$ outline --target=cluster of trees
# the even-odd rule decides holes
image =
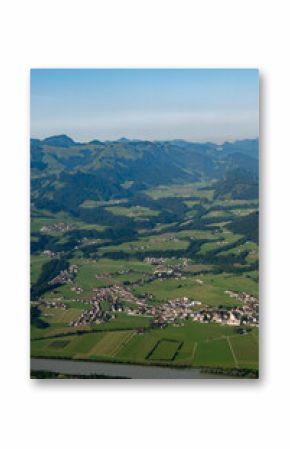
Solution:
[[[127,377],[115,376],[110,376],[94,374],[86,375],[76,374],[78,375],[60,373],[41,370],[31,370],[31,378],[34,379],[128,379]]]
[[[259,378],[259,372],[257,369],[245,368],[220,368],[222,367],[212,368],[205,367],[200,369],[202,373],[206,373],[213,374],[221,376],[223,375],[227,377],[227,376],[240,378],[251,378],[255,379]]]
[[[111,198],[120,198],[126,195],[127,191],[121,186],[121,182],[116,175],[110,173],[105,168],[93,173],[85,173],[78,171],[74,173],[61,172],[58,176],[57,183],[52,184],[52,191],[50,197],[48,197],[46,187],[43,189],[42,194],[34,200],[35,206],[38,208],[45,208],[55,212],[63,210],[73,214],[85,200],[107,200]]]
[[[257,244],[259,243],[259,212],[252,212],[254,213],[244,216],[235,218],[232,222],[227,225],[228,229],[235,233],[244,235],[247,240],[251,240]]]
[[[31,299],[37,299],[45,292],[53,289],[59,286],[58,284],[53,285],[49,285],[49,281],[58,275],[62,270],[66,270],[69,265],[68,261],[64,258],[60,259],[56,258],[58,259],[53,259],[43,265],[41,273],[36,283],[32,285],[31,290]]]
[[[31,324],[38,328],[43,329],[48,327],[49,325],[49,323],[45,322],[41,317],[40,319],[41,313],[41,312],[37,306],[31,306],[30,311],[30,320]]]
[[[55,252],[68,252],[72,250],[78,243],[78,239],[73,236],[70,236],[67,232],[65,237],[67,237],[65,241],[60,241],[58,237],[39,233],[32,233],[33,240],[31,242],[31,254],[36,254],[46,249]]]
[[[225,176],[216,183],[215,186],[214,198],[216,199],[228,197],[234,199],[243,199],[248,200],[253,199],[257,199],[259,195],[259,189],[258,174],[254,171],[250,171],[242,169],[235,169],[227,172]]]

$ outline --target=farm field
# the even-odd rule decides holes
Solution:
[[[137,206],[135,207],[134,207],[111,206],[107,208],[107,210],[117,216],[122,215],[120,216],[136,217],[140,217],[155,216],[159,215],[159,212],[146,207]]]
[[[246,290],[253,294],[257,294],[257,285],[251,278],[247,278],[243,276],[225,275],[219,275],[211,276],[209,273],[195,278],[190,277],[185,279],[180,279],[156,280],[148,284],[135,288],[134,292],[138,294],[150,294],[156,301],[162,301],[182,296],[187,296],[198,301],[205,302],[208,304],[223,304],[227,305],[234,304],[238,302],[231,300],[224,290],[233,290],[242,292]]]
[[[231,367],[236,364],[228,342],[229,341],[225,338],[221,339],[215,340],[208,342],[203,342],[198,344],[195,355],[194,363],[199,366],[210,366],[208,365],[216,366]]]
[[[166,361],[170,361],[174,359],[179,350],[183,343],[178,341],[172,340],[168,340],[162,339],[164,340],[159,340],[157,344],[153,349],[152,354],[151,352],[149,356],[146,356],[152,360]]]
[[[153,189],[148,190],[147,193],[154,199],[169,197],[176,197],[180,198],[194,196],[198,198],[212,198],[213,190],[199,190],[208,185],[202,182],[194,182],[196,183],[191,183],[179,185],[161,186],[159,188]]]
[[[163,364],[175,366],[209,367],[246,368],[258,368],[258,341],[257,332],[252,331],[249,335],[236,335],[233,329],[211,325],[205,326],[198,323],[189,323],[183,328],[168,327],[164,333],[160,330],[149,330],[140,335],[135,330],[113,331],[101,331],[79,335],[44,338],[40,340],[32,340],[32,357],[43,356],[71,358],[83,360],[115,360],[119,362],[124,362],[149,364]]]

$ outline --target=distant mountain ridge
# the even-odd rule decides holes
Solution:
[[[163,184],[186,183],[204,180],[216,180],[219,195],[231,195],[234,191],[241,199],[245,193],[247,198],[257,194],[259,143],[258,139],[250,139],[233,142],[226,142],[222,145],[211,143],[194,143],[183,140],[161,141],[133,140],[122,138],[116,141],[103,141],[95,140],[85,143],[76,142],[65,134],[41,139],[31,139],[31,148],[32,200],[37,207],[41,208],[45,207],[54,210],[78,207],[85,199],[102,200],[134,196],[138,192],[150,187]],[[255,187],[248,188],[249,180],[254,180]],[[229,175],[237,170],[240,175],[236,178]],[[237,181],[239,186],[234,186]]]
[[[151,141],[146,139],[131,139],[124,137],[114,140],[107,140],[103,141],[99,139],[94,139],[87,142],[77,142],[65,134],[53,135],[43,139],[35,138],[31,138],[30,140],[35,143],[51,145],[59,147],[66,147],[74,145],[80,145],[114,143],[127,143],[132,142],[134,143],[143,142],[164,143],[186,148],[189,146],[201,147],[205,146],[209,146],[213,148],[218,148],[223,150],[226,152],[231,152],[240,151],[248,154],[257,152],[259,140],[258,138],[252,139],[247,139],[232,141],[233,142],[227,141],[221,144],[217,144],[212,142],[204,142],[206,143],[188,141],[184,139],[160,140],[155,140]]]

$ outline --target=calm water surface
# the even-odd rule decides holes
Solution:
[[[231,377],[202,373],[197,369],[190,368],[186,369],[177,369],[165,367],[159,367],[135,365],[131,365],[115,363],[91,362],[55,359],[43,359],[31,358],[31,370],[42,370],[56,372],[64,374],[83,375],[91,375],[93,374],[111,376],[118,376],[136,379],[228,379]]]

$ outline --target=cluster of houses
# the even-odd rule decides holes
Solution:
[[[143,261],[150,264],[156,266],[152,276],[146,276],[146,283],[155,280],[156,278],[161,279],[170,278],[181,279],[179,278],[185,279],[184,274],[182,270],[183,267],[187,266],[188,261],[185,257],[181,264],[173,265],[167,264],[165,259],[163,258],[146,257]]]
[[[258,307],[259,306],[259,302],[258,298],[255,297],[246,292],[238,293],[240,292],[235,292],[230,290],[226,290],[225,293],[229,295],[230,297],[243,302],[245,304],[249,304],[253,306]]]
[[[151,264],[152,265],[161,265],[165,264],[165,259],[161,257],[160,258],[152,257],[146,257],[145,259],[144,257],[144,262],[147,263]]]
[[[50,285],[60,285],[72,283],[72,281],[73,275],[77,273],[78,271],[78,266],[76,265],[70,265],[68,269],[66,270],[61,270],[59,274],[47,283]]]
[[[70,324],[70,326],[76,327],[91,324],[89,323],[94,323],[99,324],[103,322],[106,322],[112,319],[113,316],[108,311],[104,311],[102,310],[98,301],[94,301],[93,303],[93,307],[92,308],[88,310],[84,310],[76,320],[72,320],[69,324]]]
[[[89,304],[93,307],[91,309],[83,311],[77,319],[70,322],[70,326],[76,327],[93,323],[98,324],[109,321],[115,318],[115,312],[120,312],[124,310],[121,300],[126,301],[134,301],[138,303],[138,299],[129,291],[123,287],[118,285],[114,285],[111,287],[93,289],[93,298],[86,300],[80,300],[84,303]],[[102,304],[103,303],[109,304],[109,310],[103,310]],[[138,304],[142,303],[140,299]]]
[[[42,251],[42,254],[47,257],[61,257],[65,255],[65,251],[52,251],[49,249],[44,249],[46,250]]]
[[[172,268],[161,266],[162,267],[159,266],[153,273],[155,277],[160,278],[167,278],[172,277],[176,279],[181,278],[183,277],[183,273],[177,268],[173,267]]]
[[[73,286],[72,288],[71,286],[71,291],[72,291],[79,295],[80,294],[83,292],[83,288],[77,286]]]
[[[61,300],[61,298],[57,298],[53,301],[42,301],[41,303],[44,307],[49,309],[51,308],[64,309],[64,310],[68,309],[68,307],[66,303],[60,302]]]
[[[163,327],[169,324],[181,325],[182,320],[190,319],[202,323],[216,323],[234,326],[246,325],[255,326],[259,326],[259,310],[258,299],[245,292],[241,294],[235,294],[234,298],[239,299],[244,302],[241,306],[225,307],[221,306],[217,307],[206,305],[202,306],[201,302],[190,299],[186,297],[173,299],[163,303],[151,305],[145,302],[139,303],[137,308],[126,307],[125,312],[129,315],[140,315],[154,317],[153,324],[159,327]],[[197,306],[198,310],[193,309]]]
[[[229,307],[204,305],[199,301],[194,300],[187,297],[176,298],[165,302],[154,304],[147,303],[146,298],[141,298],[134,296],[132,292],[124,287],[119,285],[114,285],[110,287],[92,289],[93,295],[90,299],[78,299],[78,301],[91,305],[91,308],[83,311],[77,319],[70,322],[70,326],[76,327],[91,324],[91,323],[100,324],[111,320],[116,317],[115,313],[123,311],[130,316],[145,316],[153,318],[152,326],[162,328],[170,324],[177,326],[183,325],[183,321],[188,319],[205,324],[210,323],[215,323],[233,326],[239,326],[243,325],[258,326],[259,320],[258,299],[245,292],[241,293],[226,291],[231,297],[242,302],[240,306]],[[46,308],[61,308],[66,309],[68,305],[56,300],[53,302],[44,302]],[[83,291],[78,287],[72,287],[77,291]],[[123,301],[129,302],[124,306]],[[102,306],[106,303],[106,307]]]
[[[81,238],[83,239],[77,240],[77,243],[80,244],[76,246],[79,248],[81,246],[87,246],[96,244],[102,241],[102,239],[98,238],[94,239],[90,239],[86,237]]]
[[[48,282],[49,285],[61,285],[71,283],[72,281],[70,273],[66,270],[62,270],[58,275]]]
[[[203,323],[213,323],[224,324],[232,326],[239,326],[241,323],[241,312],[237,310],[230,310],[216,309],[211,307],[207,307],[203,309],[193,313],[193,321],[197,321]]]
[[[41,227],[40,231],[43,233],[62,233],[70,230],[74,228],[73,227],[71,224],[64,223],[60,222],[62,223],[56,223],[48,225]]]
[[[234,307],[229,309],[225,309],[221,308],[217,309],[207,306],[207,307],[193,314],[193,320],[203,323],[215,323],[224,324],[232,326],[248,325],[257,327],[259,324],[259,315],[254,310],[244,306],[240,307]]]
[[[124,308],[128,315],[141,315],[151,317],[153,317],[153,325],[157,327],[164,327],[168,324],[180,324],[180,321],[187,319],[193,316],[193,310],[194,306],[201,305],[201,302],[192,300],[186,297],[173,299],[159,304],[150,305],[146,303],[138,304],[138,308],[133,309],[129,307]]]
[[[106,300],[110,299],[115,300],[120,299],[129,301],[133,301],[137,299],[132,293],[132,292],[121,285],[114,285],[110,287],[99,288],[93,289],[94,294],[95,293],[94,297],[98,300]]]
[[[215,323],[233,326],[239,326],[243,325],[259,326],[258,304],[258,300],[244,291],[243,294],[227,291],[233,298],[241,300],[243,302],[241,306],[227,307],[219,306],[218,308],[213,306],[204,305],[199,301],[193,300],[187,297],[176,298],[165,302],[154,304],[148,304],[144,298],[139,298],[133,295],[132,292],[119,285],[114,285],[110,287],[93,289],[93,294],[92,298],[85,300],[79,299],[78,301],[91,305],[91,308],[83,311],[77,319],[70,322],[70,326],[76,327],[91,324],[91,323],[100,324],[111,320],[116,317],[115,313],[123,311],[130,316],[145,316],[153,318],[152,326],[162,328],[170,324],[177,326],[182,326],[184,320],[190,319],[194,321],[206,324],[209,323]],[[68,305],[56,300],[52,302],[44,302],[45,307],[50,308],[59,308],[66,309]],[[128,305],[124,306],[122,301],[128,301]],[[106,302],[106,308],[101,306]]]
[[[230,296],[230,297],[242,302],[242,307],[238,307],[243,313],[241,320],[241,324],[250,324],[255,326],[259,326],[259,299],[252,295],[246,292],[240,293],[228,290],[224,292]]]
[[[239,293],[234,291],[226,290],[225,293],[235,300],[241,301],[241,306],[229,307],[225,308],[221,306],[216,308],[208,306],[194,313],[193,318],[194,321],[198,321],[204,323],[208,323],[210,322],[224,324],[234,326],[247,325],[256,327],[259,326],[259,299],[246,292]]]

